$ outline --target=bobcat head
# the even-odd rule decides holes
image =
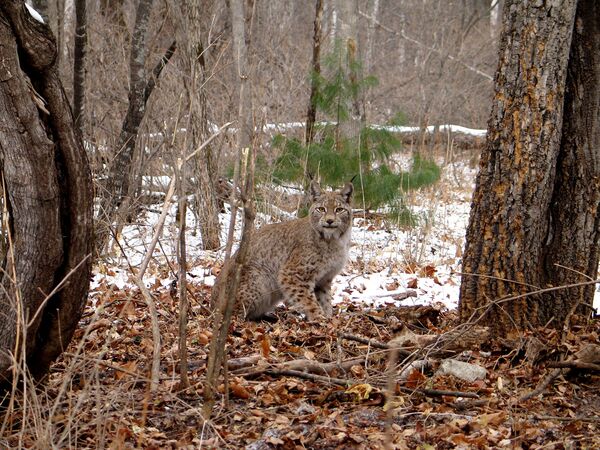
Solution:
[[[309,210],[310,221],[313,228],[321,237],[326,240],[338,239],[344,235],[351,229],[352,223],[352,208],[350,204],[353,191],[353,185],[349,181],[340,191],[328,192],[324,192],[318,183],[313,180],[310,185],[310,192],[312,199],[312,204]]]

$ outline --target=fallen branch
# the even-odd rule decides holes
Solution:
[[[270,369],[264,373],[271,376],[284,377],[286,376],[307,379],[313,381],[321,382],[329,384],[334,384],[346,387],[351,386],[357,382],[355,380],[347,379],[342,379],[333,377],[318,375],[300,371],[294,370],[276,370]]]
[[[592,363],[585,362],[577,360],[572,361],[563,361],[551,362],[547,364],[548,367],[555,368],[562,368],[579,369],[596,371],[600,372],[600,365]]]
[[[257,376],[272,371],[280,371],[284,370],[301,371],[307,373],[319,374],[328,376],[338,371],[347,371],[353,366],[363,364],[368,357],[363,356],[339,362],[321,363],[321,362],[304,359],[299,359],[268,366],[252,368],[247,371],[236,371],[236,375],[247,377],[252,376]]]
[[[600,346],[596,344],[588,344],[577,352],[575,355],[577,359],[573,359],[551,363],[548,364],[549,367],[560,367],[554,369],[534,390],[524,395],[517,399],[517,403],[523,402],[544,392],[547,387],[557,378],[562,374],[566,374],[573,368],[579,368],[580,365],[591,366],[594,368],[590,370],[597,370],[600,368],[597,363],[600,356]]]
[[[411,356],[413,353],[403,349],[389,345],[375,340],[362,337],[346,333],[343,333],[339,335],[340,338],[357,342],[371,346],[371,347],[388,350],[394,349],[398,351],[398,354],[405,356]]]
[[[573,422],[577,421],[594,423],[595,422],[600,422],[600,417],[583,417],[579,416],[575,417],[548,416],[534,416],[533,418],[536,420],[547,420],[566,421]]]
[[[295,370],[267,370],[265,373],[272,376],[286,376],[299,378],[347,387],[357,383],[357,380],[348,379],[344,379],[313,374]],[[418,393],[428,396],[449,396],[471,398],[480,398],[477,394],[468,392],[427,389],[413,389],[400,386],[397,387],[400,391],[413,394]]]
[[[401,386],[396,387],[401,391],[407,393],[419,393],[428,396],[445,396],[458,397],[471,398],[480,399],[479,395],[475,393],[458,391],[439,390],[433,389],[414,389]]]

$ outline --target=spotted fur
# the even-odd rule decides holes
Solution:
[[[352,183],[347,183],[340,191],[330,192],[323,192],[317,182],[312,182],[310,188],[312,203],[307,217],[264,226],[254,232],[250,237],[248,259],[242,270],[236,302],[236,313],[250,320],[257,320],[272,310],[281,300],[290,306],[300,306],[309,320],[321,320],[332,315],[331,294],[331,282],[346,264],[351,239],[352,217],[351,199],[353,190]],[[213,289],[213,299],[217,298],[219,291],[227,280],[230,264],[226,263]]]

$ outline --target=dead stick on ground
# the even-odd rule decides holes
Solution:
[[[265,373],[272,376],[286,376],[299,378],[326,383],[329,384],[334,384],[346,387],[350,386],[356,383],[356,380],[346,379],[342,379],[333,377],[318,375],[300,371],[294,370],[287,370],[267,370]]]
[[[478,394],[470,392],[454,391],[443,390],[429,389],[415,389],[399,386],[398,389],[406,393],[419,393],[428,396],[447,396],[456,397],[473,398],[477,399],[480,398]]]
[[[272,376],[287,376],[306,379],[330,384],[334,384],[347,387],[357,383],[357,380],[349,379],[343,379],[332,377],[318,375],[294,370],[269,370],[265,373]],[[428,389],[414,389],[402,387],[398,387],[399,390],[408,393],[419,393],[428,396],[449,396],[471,398],[479,398],[479,395],[471,392],[452,391]]]
[[[534,390],[528,393],[523,395],[517,399],[517,403],[520,403],[530,399],[540,394],[557,378],[563,373],[567,373],[569,369],[562,369],[558,368],[553,370]]]
[[[587,422],[600,422],[600,417],[583,417],[579,416],[575,417],[548,416],[534,416],[534,419],[539,420],[548,420],[565,421],[572,422],[576,421]]]
[[[264,365],[261,367],[244,367],[234,373],[237,375],[247,377],[260,375],[273,370],[295,370],[307,373],[313,373],[327,376],[335,371],[340,370],[344,371],[348,370],[353,366],[363,364],[368,357],[362,356],[338,362],[322,363],[317,361],[313,361],[305,359],[300,359],[288,361],[273,365]],[[231,368],[231,360],[227,365]]]
[[[600,372],[600,365],[592,363],[585,362],[574,360],[576,361],[563,361],[551,362],[547,364],[547,367],[558,368],[566,368],[587,370],[598,371]]]
[[[138,276],[134,276],[134,280],[143,296],[146,301],[150,315],[151,321],[153,340],[153,353],[151,373],[151,392],[157,391],[160,378],[160,363],[161,341],[160,329],[158,319],[156,304],[152,295]]]
[[[382,343],[378,341],[346,333],[338,335],[343,339],[349,340],[357,342],[371,346],[371,347],[388,350],[394,349],[399,355],[406,356],[412,356],[414,353],[397,347],[394,347],[388,344]]]

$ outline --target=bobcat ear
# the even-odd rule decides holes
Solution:
[[[311,197],[313,201],[315,200],[322,195],[322,191],[320,186],[318,182],[313,179],[311,181],[309,189]]]
[[[346,203],[350,203],[352,198],[353,190],[353,186],[352,182],[347,182],[340,192],[340,195],[345,199]]]

